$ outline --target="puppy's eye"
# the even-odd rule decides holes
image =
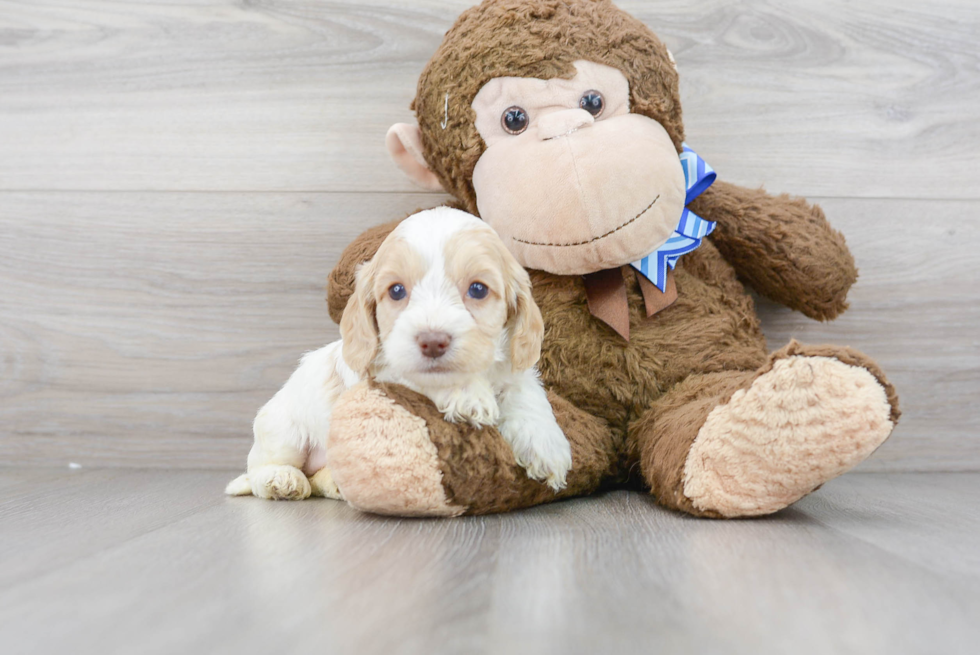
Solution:
[[[468,294],[471,298],[479,300],[485,298],[488,294],[489,290],[487,286],[479,282],[473,282],[468,289]]]
[[[389,288],[388,292],[389,296],[392,300],[399,301],[406,297],[407,291],[403,284],[394,284]]]
[[[579,102],[580,108],[589,112],[592,116],[597,118],[602,114],[604,107],[604,100],[602,95],[598,91],[590,90],[583,95]]]
[[[502,115],[501,122],[504,130],[511,134],[516,135],[525,131],[529,123],[529,119],[525,110],[520,107],[514,106],[507,109]]]

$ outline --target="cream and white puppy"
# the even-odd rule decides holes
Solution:
[[[280,391],[259,412],[254,423],[254,444],[248,457],[246,473],[230,483],[225,493],[276,499],[300,499],[312,494],[340,498],[340,494],[324,464],[332,405],[341,393],[369,375],[379,381],[400,383],[430,398],[450,422],[468,422],[474,426],[495,425],[529,475],[559,491],[572,464],[570,446],[556,421],[534,365],[539,358],[543,327],[542,316],[532,297],[529,276],[486,223],[465,212],[443,207],[417,213],[401,223],[383,242],[374,258],[357,270],[355,289],[341,320],[341,340],[304,356],[300,365]]]

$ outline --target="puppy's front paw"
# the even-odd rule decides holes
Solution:
[[[293,466],[283,465],[271,465],[258,468],[248,473],[248,478],[251,483],[252,493],[257,497],[275,500],[303,500],[311,495],[311,485],[303,472]]]
[[[546,419],[514,419],[502,421],[498,428],[502,436],[511,446],[517,463],[524,468],[530,478],[543,482],[557,492],[566,487],[566,476],[572,465],[572,460],[570,444],[554,418],[550,416]]]
[[[468,423],[477,428],[489,425],[494,425],[499,419],[499,407],[493,391],[489,386],[479,385],[475,385],[451,391],[443,401],[437,405],[447,421],[455,423]]]

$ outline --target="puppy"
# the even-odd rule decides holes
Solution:
[[[357,270],[355,289],[339,325],[342,339],[307,355],[281,390],[259,412],[254,423],[254,444],[248,456],[247,472],[229,484],[225,493],[276,499],[300,499],[312,495],[342,497],[324,464],[332,405],[341,393],[366,377],[401,384],[429,397],[448,420],[478,426],[495,425],[528,475],[560,491],[572,463],[570,446],[556,421],[534,365],[539,358],[543,329],[542,316],[532,297],[529,277],[488,224],[462,211],[444,207],[417,213],[401,223],[383,242],[374,258]]]

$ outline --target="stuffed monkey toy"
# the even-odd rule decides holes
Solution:
[[[461,15],[423,71],[413,106],[419,124],[392,126],[386,142],[394,161],[421,187],[449,192],[457,205],[493,226],[529,274],[546,326],[539,368],[556,416],[572,446],[573,466],[560,493],[527,477],[496,430],[447,423],[427,399],[402,387],[366,382],[346,392],[334,409],[326,462],[347,502],[364,511],[401,515],[449,516],[506,511],[617,486],[648,490],[664,506],[700,517],[747,517],[777,512],[864,460],[889,436],[899,416],[897,394],[874,361],[847,347],[789,344],[769,354],[752,301],[742,284],[815,320],[832,320],[847,308],[846,294],[858,274],[842,235],[829,226],[819,206],[715,180],[710,167],[686,146],[675,63],[670,52],[647,27],[606,0],[487,0]],[[372,256],[397,221],[368,230],[348,247],[328,281],[328,309],[338,323],[353,288],[355,267]]]

